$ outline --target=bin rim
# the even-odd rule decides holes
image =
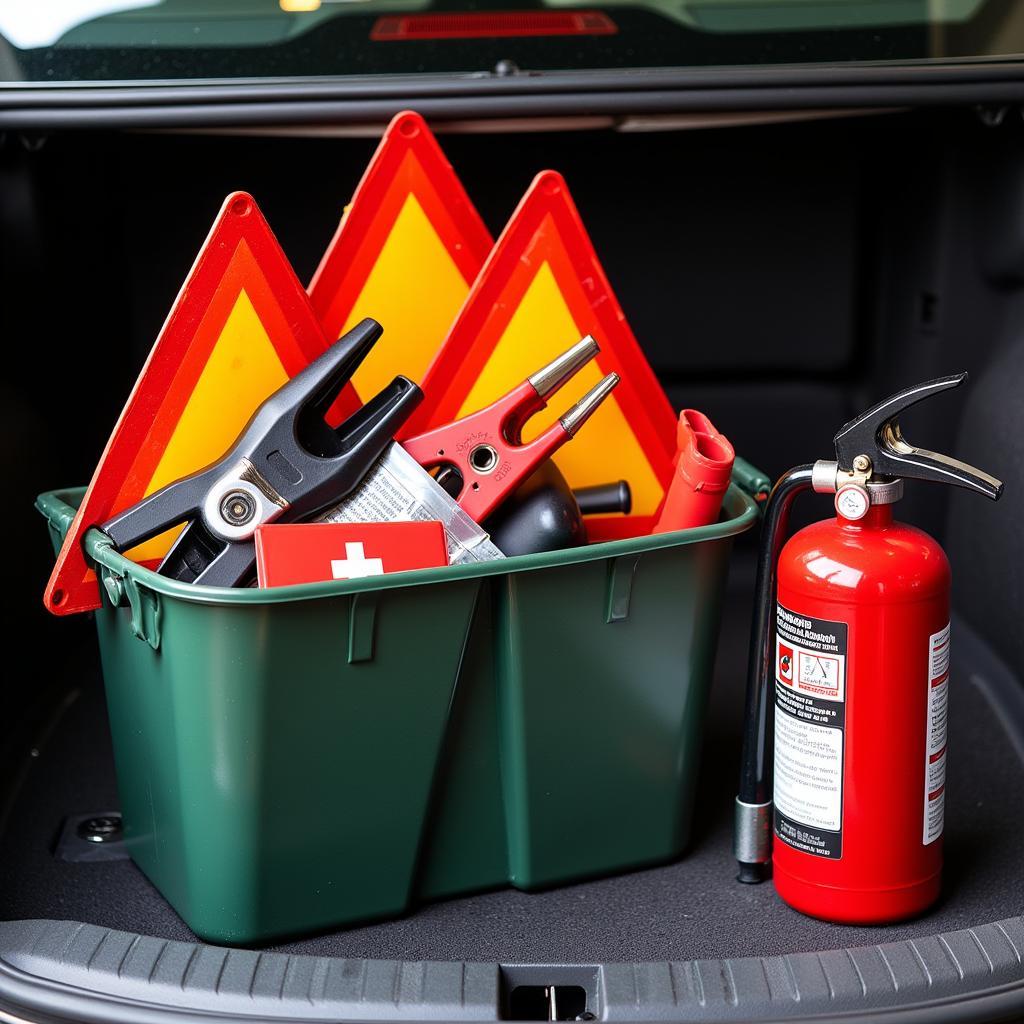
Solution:
[[[518,573],[625,556],[638,556],[646,552],[679,547],[736,536],[750,529],[758,519],[761,511],[754,497],[733,481],[722,504],[727,517],[710,525],[666,533],[598,542],[579,547],[466,564],[400,572],[353,580],[327,581],[269,588],[231,588],[196,586],[166,577],[133,561],[113,549],[110,539],[97,528],[88,529],[82,542],[87,558],[119,578],[126,577],[162,596],[196,604],[227,606],[246,606],[276,604],[483,578],[505,573]],[[66,535],[86,488],[80,487],[47,491],[38,496],[34,506],[62,536]]]

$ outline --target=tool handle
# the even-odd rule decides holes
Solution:
[[[771,650],[775,613],[776,565],[786,534],[793,501],[799,494],[812,489],[813,465],[803,465],[790,470],[779,479],[768,498],[761,533],[749,651],[740,776],[737,800],[737,826],[734,838],[734,851],[739,867],[739,880],[750,883],[763,881],[771,854],[770,814],[771,810],[771,689],[773,660]]]
[[[275,392],[264,402],[257,414],[261,422],[265,419],[271,422],[293,420],[301,415],[323,419],[343,386],[350,378],[383,333],[382,325],[367,317],[350,330]]]
[[[468,486],[474,472],[472,461],[473,452],[479,445],[487,445],[500,454],[506,449],[519,446],[521,442],[518,435],[509,437],[509,425],[522,409],[527,409],[530,415],[545,404],[531,383],[527,380],[488,406],[459,419],[402,441],[402,446],[425,470],[449,464],[457,468]],[[486,471],[493,472],[493,466]]]
[[[254,542],[250,540],[240,542],[228,543],[209,562],[195,578],[193,582],[198,585],[221,587],[237,587],[249,584],[255,575],[256,559]],[[190,529],[194,529],[197,524],[191,524]]]
[[[312,515],[343,499],[360,484],[368,471],[392,441],[395,434],[423,399],[423,392],[408,378],[398,376],[343,422],[332,434],[335,450],[318,459],[295,459],[296,464],[303,467],[301,480],[287,477],[288,466],[281,463],[281,455],[289,450],[283,445],[278,449],[265,452],[258,467],[290,500],[290,506],[282,521],[293,521]]]
[[[157,570],[161,575],[182,582],[206,586],[237,587],[249,584],[255,576],[255,547],[252,540],[226,541],[213,535],[206,527],[202,520],[198,519],[188,524],[180,534]]]
[[[248,459],[286,501],[293,502],[338,472],[338,462],[346,455],[345,432],[352,430],[351,423],[365,423],[367,408],[359,409],[335,431],[324,418],[341,390],[384,331],[376,321],[365,319],[266,399],[258,408],[224,460],[232,463],[241,458]]]
[[[500,453],[500,462],[489,479],[472,471],[472,458],[469,463],[470,471],[458,502],[472,519],[479,523],[492,513],[540,464],[572,438],[558,420],[539,436],[527,444],[504,448]]]
[[[510,444],[502,434],[502,423],[490,416],[493,406],[455,422],[402,442],[403,448],[424,468],[443,467],[437,479],[447,489],[450,481],[457,479],[460,485],[453,495],[470,518],[480,524],[548,457],[570,439],[570,435],[558,420],[529,444]],[[534,394],[531,384],[526,383],[513,391]]]
[[[379,454],[393,438],[396,431],[400,428],[423,399],[423,394],[419,387],[406,377],[399,375],[342,423],[335,432],[341,446],[342,452],[350,458],[357,453],[370,451]]]
[[[226,541],[213,535],[207,528],[202,518],[196,518],[184,527],[159,565],[158,572],[162,575],[185,583],[195,583],[208,565],[223,551]]]
[[[112,540],[115,550],[123,552],[147,540],[184,521],[193,519],[198,515],[208,490],[219,477],[219,463],[199,472],[167,485],[128,509],[111,518],[99,528]]]
[[[527,444],[520,443],[521,414],[524,409],[532,411],[544,404],[531,381],[526,381],[492,404],[461,419],[402,442],[403,447],[422,467],[451,466],[457,469],[463,485],[456,500],[475,522],[482,522],[548,457],[569,440],[612,388],[604,382],[586,395],[562,417]],[[572,413],[568,428],[563,421]]]

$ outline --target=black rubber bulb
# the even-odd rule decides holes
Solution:
[[[584,545],[587,541],[586,528],[576,498],[562,474],[550,460],[545,460],[532,475],[525,480],[482,524],[500,550],[507,556],[556,550]]]

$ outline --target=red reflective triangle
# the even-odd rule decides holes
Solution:
[[[384,135],[308,288],[325,333],[333,339],[367,315],[381,322],[386,332],[353,377],[357,392],[363,396],[377,390],[399,372],[418,382],[447,332],[491,248],[492,238],[424,119],[412,111],[396,114]]]
[[[425,401],[400,436],[410,436],[452,420],[497,398],[586,334],[592,334],[602,348],[594,363],[549,400],[544,422],[551,422],[603,374],[618,372],[622,381],[592,420],[554,458],[573,487],[625,478],[633,485],[635,515],[588,518],[588,535],[594,540],[648,533],[671,477],[675,448],[676,416],[632,332],[608,282],[565,183],[559,174],[548,170],[537,176],[492,250],[448,336],[424,378]]]
[[[258,405],[277,387],[324,351],[328,344],[305,291],[253,199],[243,192],[228,196],[181,290],[112,433],[58,557],[43,598],[48,610],[60,615],[96,609],[101,600],[95,573],[87,564],[81,544],[83,534],[167,483],[163,476],[182,477],[216,460],[234,440]],[[339,398],[329,417],[335,424],[359,405],[350,387]],[[154,557],[147,564],[159,560],[159,543],[147,542]]]

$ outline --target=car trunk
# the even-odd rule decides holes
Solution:
[[[121,133],[8,136],[0,157],[5,332],[12,366],[4,379],[5,477],[17,482],[9,521],[4,608],[8,629],[4,788],[0,808],[0,975],[27,1013],[58,994],[69,1017],[132,1020],[161,1012],[298,1018],[505,1019],[738,1019],[874,1013],[916,1006],[931,1013],[1009,1013],[1024,984],[1019,805],[1024,798],[1024,646],[1016,505],[1024,452],[1018,384],[1024,365],[1024,138],[1018,118],[954,108],[780,115],[777,123],[646,122],[575,130],[451,132],[440,140],[495,234],[536,171],[549,166],[563,172],[629,320],[673,403],[704,409],[750,461],[770,474],[831,454],[831,436],[852,414],[899,386],[966,368],[973,378],[966,391],[908,414],[905,430],[917,443],[973,461],[1007,481],[1000,505],[912,483],[897,513],[942,539],[955,571],[953,689],[944,894],[920,919],[888,927],[842,927],[800,916],[780,902],[770,885],[737,884],[731,839],[755,554],[751,536],[735,550],[703,749],[694,837],[686,855],[675,863],[533,894],[505,888],[421,907],[405,917],[233,952],[201,944],[130,860],[86,858],[66,822],[118,809],[118,797],[92,623],[48,618],[38,601],[50,564],[45,531],[30,509],[36,491],[86,482],[112,423],[224,194],[238,187],[253,192],[302,278],[307,281],[375,144],[369,137]],[[827,515],[826,500],[807,498],[798,519]]]

